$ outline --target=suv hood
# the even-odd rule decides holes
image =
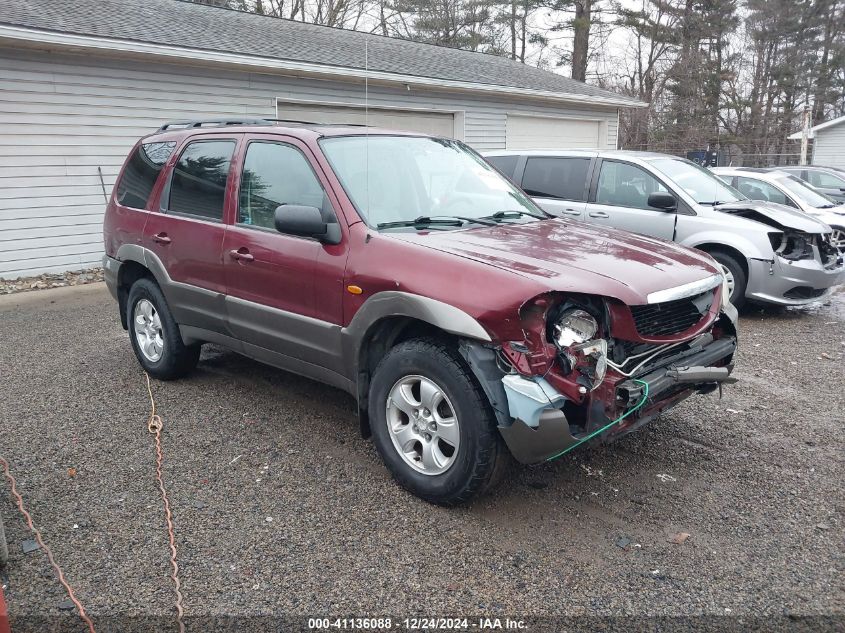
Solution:
[[[747,200],[734,203],[723,204],[716,207],[717,211],[759,222],[780,230],[788,229],[810,233],[821,233],[828,232],[829,228],[822,222],[817,219],[802,212],[783,205],[769,202]]]
[[[714,261],[706,254],[668,242],[612,229],[557,219],[452,231],[396,234],[392,237],[503,269],[539,282],[552,290],[614,297],[630,305],[646,304],[648,294],[700,280],[719,273]]]

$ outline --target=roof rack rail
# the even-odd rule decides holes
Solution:
[[[173,121],[163,124],[157,131],[162,132],[174,129],[182,130],[209,127],[246,126],[270,126],[276,123],[291,123],[300,125],[323,126],[332,126],[367,127],[367,125],[359,123],[322,123],[310,121],[291,119],[263,118],[233,118],[229,119],[203,119],[195,120]]]
[[[205,127],[220,127],[242,125],[258,125],[263,126],[272,125],[272,121],[267,119],[257,118],[234,118],[230,119],[206,119],[194,120],[174,121],[163,124],[158,131],[161,132],[173,129],[191,129]]]

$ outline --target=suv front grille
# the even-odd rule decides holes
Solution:
[[[677,334],[686,330],[697,324],[705,317],[714,297],[714,291],[710,290],[704,293],[692,297],[654,304],[630,306],[637,331],[642,336],[665,336]]]

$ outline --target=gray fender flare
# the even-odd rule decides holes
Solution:
[[[160,287],[164,287],[170,284],[171,280],[169,274],[161,261],[155,253],[137,244],[123,244],[119,248],[116,254],[116,259],[122,262],[131,261],[137,262],[150,270]]]
[[[488,342],[492,340],[488,332],[471,316],[455,306],[427,297],[399,291],[384,291],[375,294],[366,300],[354,316],[347,327],[342,330],[345,357],[349,376],[357,376],[358,368],[358,360],[363,340],[374,325],[382,319],[392,317],[407,317],[426,322],[452,334],[463,337]]]
[[[358,405],[362,437],[369,437],[369,422],[366,407],[366,402],[369,388],[368,377],[362,377],[359,365],[359,360],[363,342],[376,324],[383,319],[393,317],[407,317],[428,323],[446,332],[465,338],[488,343],[492,341],[488,332],[470,315],[458,308],[440,301],[419,295],[398,291],[382,291],[367,299],[341,334],[346,375],[356,384],[356,398]]]

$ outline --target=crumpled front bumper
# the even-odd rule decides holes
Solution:
[[[542,378],[531,378],[510,374],[502,379],[513,422],[510,426],[500,426],[499,429],[511,453],[521,463],[538,463],[560,454],[612,420],[606,419],[590,428],[579,430],[570,425],[562,406],[567,400]],[[634,415],[625,418],[624,423],[609,428],[602,437],[622,434],[640,426],[696,391],[710,391],[723,382],[733,382],[730,376],[733,366],[728,361],[736,351],[738,341],[732,335],[690,349],[688,354],[675,359],[665,366],[650,370],[635,379],[648,384],[647,400]],[[619,416],[638,404],[644,393],[644,385],[632,379],[618,381],[615,388],[615,403],[619,408]],[[591,405],[603,411],[604,403],[598,402]]]
[[[749,260],[749,274],[746,298],[779,305],[800,305],[814,302],[830,293],[832,288],[845,282],[845,263],[825,269],[816,259],[808,260],[788,261],[776,255],[773,261],[753,259]],[[806,289],[802,293],[813,296],[803,296],[797,289]]]

